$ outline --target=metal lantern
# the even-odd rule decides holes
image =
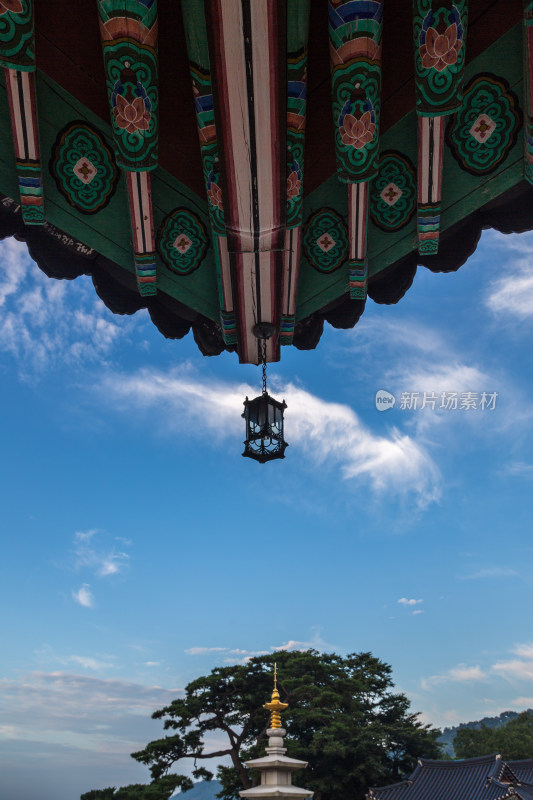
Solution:
[[[287,406],[285,401],[279,402],[268,394],[266,384],[266,338],[263,325],[261,329],[263,345],[262,353],[263,381],[262,394],[251,400],[246,397],[242,416],[246,421],[246,432],[245,449],[242,455],[264,463],[271,460],[283,458],[285,450],[288,445],[284,440],[284,411]]]

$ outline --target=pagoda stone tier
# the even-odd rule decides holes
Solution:
[[[286,756],[287,749],[283,746],[286,732],[283,728],[271,728],[266,731],[268,738],[268,746],[265,748],[267,755],[261,758],[254,759],[246,762],[246,766],[261,773],[261,781],[260,785],[239,792],[241,798],[250,798],[250,800],[266,800],[266,798],[285,798],[295,800],[312,797],[313,792],[292,785],[292,772],[307,767],[307,762],[291,758]]]
[[[0,235],[24,239],[38,265],[54,279],[90,275],[100,297],[115,313],[130,314],[144,307],[165,337],[180,338],[192,329],[201,352],[211,356],[230,349],[245,363],[258,363],[262,356],[257,323],[275,331],[267,344],[266,360],[279,360],[282,344],[310,350],[318,345],[325,321],[340,329],[354,326],[362,314],[368,297],[380,304],[396,303],[411,286],[419,264],[435,272],[457,270],[474,251],[483,227],[507,232],[533,230],[533,1],[527,0],[184,0],[94,0],[72,4],[64,0],[10,0],[0,4]]]

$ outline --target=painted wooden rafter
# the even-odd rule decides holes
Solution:
[[[421,254],[434,254],[438,252],[442,195],[442,182],[445,122],[447,116],[461,106],[465,60],[468,5],[468,0],[414,0],[413,8],[414,18],[416,105],[418,117],[418,249]]]
[[[309,0],[289,0],[287,7],[287,114],[286,156],[287,168],[286,193],[286,229],[283,262],[280,324],[280,344],[285,345],[292,344],[294,333],[297,291],[301,253],[302,230],[304,158],[307,86],[307,46],[309,22]]]
[[[531,183],[533,183],[533,0],[524,0],[524,78],[524,107],[525,111],[524,118],[524,177]]]
[[[43,186],[40,153],[35,81],[34,17],[32,0],[24,0],[10,8],[8,5],[2,13],[3,23],[0,44],[0,66],[4,68],[9,105],[22,215],[25,224],[32,225],[44,224]]]
[[[133,241],[134,261],[139,291],[142,296],[154,295],[157,291],[155,239],[152,205],[150,171],[157,167],[158,128],[157,123],[158,88],[157,29],[157,0],[130,0],[127,4],[122,0],[97,0],[104,60],[117,164],[124,170],[126,176]]]
[[[261,348],[253,327],[259,322],[272,324],[276,332],[267,342],[267,361],[279,360],[279,295],[285,243],[286,195],[285,153],[286,119],[285,6],[276,0],[209,0],[210,22],[209,26],[213,55],[212,62],[217,116],[217,129],[223,168],[224,219],[235,294],[240,362],[258,364],[261,360]]]
[[[349,292],[352,299],[365,302],[368,282],[367,242],[369,182],[375,176],[379,144],[379,124],[381,97],[381,47],[384,0],[329,0],[329,28],[333,110],[338,178],[348,185],[349,229]]]
[[[214,114],[213,92],[203,0],[183,0],[182,6],[199,138],[207,196],[219,299],[221,331],[226,345],[234,345],[238,344],[237,327],[233,302],[233,289],[224,214],[224,199],[220,177],[220,158]]]

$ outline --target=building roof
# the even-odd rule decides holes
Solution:
[[[369,800],[502,800],[506,798],[518,797],[522,800],[533,800],[533,759],[518,761],[503,761],[498,753],[480,757],[451,761],[441,760],[419,759],[417,766],[408,779],[390,786],[371,788],[368,793]]]
[[[276,331],[268,346],[268,360],[278,360],[282,344],[309,350],[317,346],[325,322],[339,328],[353,327],[363,313],[367,296],[379,304],[396,303],[410,287],[420,264],[435,272],[456,270],[474,251],[483,227],[509,232],[533,229],[533,139],[526,123],[533,115],[533,12],[519,0],[447,0],[429,5],[421,0],[329,0],[329,15],[323,0],[293,0],[289,16],[281,12],[285,5],[263,0],[130,0],[80,4],[74,27],[61,0],[50,0],[23,14],[16,7],[6,12],[13,39],[0,42],[0,237],[15,234],[26,242],[44,272],[60,279],[89,273],[101,298],[117,314],[145,308],[163,335],[178,339],[190,330],[205,355],[236,349],[241,361],[256,363],[260,354],[254,324],[269,321]],[[431,55],[435,36],[449,47],[444,60]]]
[[[490,789],[490,779],[499,776],[502,763],[498,753],[487,756],[459,761],[450,761],[419,759],[417,766],[408,779],[388,787],[371,788],[368,796],[374,800],[466,800],[494,800],[499,794]]]
[[[533,759],[524,759],[505,762],[510,769],[518,782],[528,784],[533,784]]]

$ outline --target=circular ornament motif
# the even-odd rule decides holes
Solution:
[[[306,224],[303,239],[303,247],[307,259],[312,266],[319,271],[328,274],[339,268],[346,260],[348,256],[348,233],[346,225],[341,216],[334,210],[330,208],[322,208],[310,217]]]
[[[407,225],[415,213],[417,197],[416,173],[412,162],[405,156],[393,150],[383,152],[380,156],[378,162],[378,174],[372,182],[370,200],[370,216],[376,226],[387,232],[398,231]]]
[[[167,215],[159,229],[156,242],[158,251],[163,261],[172,271],[181,276],[188,275],[198,268],[204,257],[209,243],[206,228],[201,219],[187,208],[177,208]]]
[[[114,193],[117,184],[118,172],[111,151],[98,131],[86,122],[80,121],[73,121],[60,131],[53,147],[49,168],[59,191],[70,204],[85,214],[94,214],[106,206]]]
[[[481,73],[474,77],[465,89],[462,106],[451,116],[446,129],[446,141],[453,155],[463,170],[474,175],[485,175],[494,172],[504,160],[516,142],[518,132],[521,126],[521,114],[518,99],[505,79],[488,73]]]

